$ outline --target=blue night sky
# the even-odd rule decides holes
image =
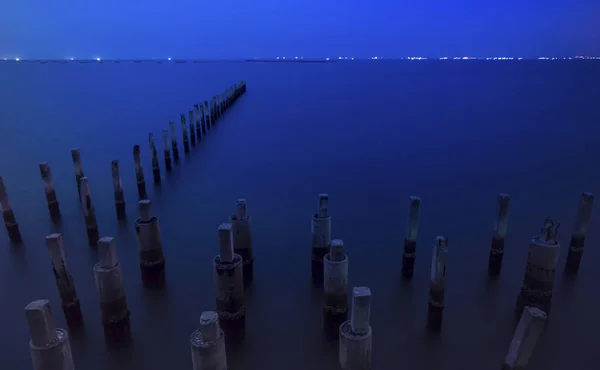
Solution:
[[[43,58],[90,57],[119,58],[172,57],[179,58],[226,58],[271,57],[278,55],[316,57],[344,55],[358,57],[381,56],[390,57],[413,56],[487,56],[502,55],[527,56],[600,55],[600,0],[276,0],[145,0],[2,0],[0,7],[0,57]]]

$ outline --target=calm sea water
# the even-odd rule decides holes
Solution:
[[[595,369],[600,358],[596,333],[600,329],[597,261],[600,257],[599,213],[595,211],[579,276],[573,280],[564,279],[562,270],[580,191],[600,192],[597,139],[600,132],[600,66],[593,62],[374,62],[317,64],[233,63],[173,64],[0,64],[0,169],[24,237],[23,247],[11,247],[4,228],[0,229],[1,360],[5,369],[31,369],[24,307],[30,300],[50,298],[58,325],[66,327],[43,238],[56,230],[64,233],[66,253],[85,317],[85,331],[72,334],[73,357],[78,369],[191,369],[189,335],[197,325],[201,311],[215,307],[211,259],[217,252],[216,227],[233,212],[236,198],[246,197],[254,224],[255,281],[247,296],[248,313],[247,338],[241,347],[227,349],[230,369],[332,369],[337,367],[337,343],[324,340],[321,330],[322,291],[312,287],[310,276],[310,220],[320,192],[329,192],[334,238],[344,239],[349,257],[350,286],[366,285],[372,288],[373,365],[375,369],[499,369],[516,326],[512,311],[522,278],[529,240],[537,233],[547,215],[563,223],[559,236],[563,245],[555,285],[554,307],[548,327],[530,363],[530,369]],[[147,133],[154,132],[161,149],[160,130],[186,110],[243,78],[249,89],[224,117],[221,124],[156,187],[148,181],[148,191],[160,219],[166,258],[168,284],[164,291],[146,291],[141,284],[134,224],[138,206],[131,146],[141,144],[147,180],[151,179]],[[116,237],[131,312],[133,340],[129,347],[108,350],[104,343],[92,270],[96,257],[87,245],[83,217],[79,207],[70,149],[80,147],[85,174],[89,177],[101,235]],[[425,330],[431,243],[437,234],[449,237],[445,318],[442,335],[432,337]],[[487,278],[487,259],[496,209],[496,195],[505,191],[513,196],[502,278],[491,284]],[[400,277],[402,243],[410,194],[423,197],[415,279],[407,284]],[[50,223],[38,166],[44,160],[51,165],[63,217],[61,226]],[[116,223],[109,163],[115,158],[121,161],[129,221],[125,227]]]

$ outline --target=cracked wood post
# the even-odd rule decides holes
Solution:
[[[79,149],[76,148],[71,150],[72,158],[73,163],[74,167],[76,181],[78,192],[78,196],[81,196],[81,192],[80,188],[81,184],[80,179],[84,177],[84,173],[83,171],[80,153]]]
[[[331,241],[331,217],[329,213],[328,202],[328,194],[319,194],[319,208],[318,213],[313,214],[311,226],[312,244],[312,249],[311,266],[313,282],[318,285],[322,284],[323,280],[323,271],[324,273],[323,260],[324,256],[329,252]]]
[[[165,167],[166,171],[171,171],[172,169],[171,155],[170,151],[169,142],[169,134],[168,130],[164,129],[162,130],[163,146]]]
[[[53,182],[50,166],[47,162],[43,162],[39,164],[39,167],[43,183],[49,211],[50,215],[53,220],[60,218],[60,210],[59,203],[57,199],[55,188]]]
[[[112,177],[114,194],[115,204],[115,208],[118,220],[123,220],[126,216],[126,210],[124,194],[123,190],[122,179],[120,173],[119,163],[118,160],[113,160],[111,164]]]
[[[184,114],[180,114],[180,118],[182,129],[183,137],[184,153],[189,153],[190,149],[188,134],[187,126],[185,116]]]
[[[140,217],[136,221],[136,226],[139,230],[138,239],[141,273],[143,282],[148,285],[159,285],[163,283],[165,279],[165,258],[163,252],[159,223],[159,219],[152,215],[152,202],[149,200],[141,200],[139,204]]]
[[[194,114],[193,110],[189,110],[188,112],[188,116],[190,129],[190,136],[192,148],[196,146],[196,137],[194,127]]]
[[[217,312],[213,311],[206,311],[201,313],[200,321],[200,325],[199,329],[194,330],[190,337],[190,342],[192,358],[193,370],[227,370],[226,348],[223,331],[219,325],[219,317]]]
[[[136,144],[133,148],[133,153],[135,169],[137,188],[138,192],[139,200],[147,199],[146,185],[140,155],[140,146]]]
[[[511,198],[508,194],[501,193],[498,197],[499,212],[495,227],[495,234],[492,239],[491,247],[489,255],[488,268],[488,274],[492,277],[496,277],[500,275],[504,253],[505,238],[507,230],[509,210],[509,205]]]
[[[420,205],[421,199],[415,196],[411,196],[409,199],[409,211],[406,235],[404,242],[404,248],[402,270],[403,276],[408,279],[412,278],[414,274],[414,266],[416,255],[416,248],[419,226]]]
[[[179,154],[177,141],[176,134],[175,123],[172,121],[170,121],[169,124],[171,139],[172,146],[173,158],[173,159],[176,164],[179,160]]]
[[[34,370],[74,370],[72,355],[69,338],[67,331],[60,328],[56,328],[52,315],[49,300],[37,300],[30,303],[24,308],[30,334],[29,348]]]
[[[252,245],[252,218],[247,213],[247,204],[245,199],[238,199],[236,203],[236,213],[229,218],[232,225],[233,242],[234,252],[242,257],[243,265],[244,286],[246,287],[253,281],[253,265],[254,261]]]
[[[85,219],[88,242],[90,246],[96,246],[99,238],[99,235],[94,206],[93,205],[88,178],[83,176],[80,180],[81,184],[80,189],[80,193],[81,205],[84,215]]]
[[[338,335],[340,325],[347,320],[348,312],[348,258],[344,250],[344,244],[342,240],[332,240],[329,254],[324,256],[324,304],[323,308],[324,326],[325,330],[328,335]]]
[[[3,220],[8,233],[9,238],[13,243],[18,244],[22,242],[22,237],[20,232],[18,223],[16,219],[10,203],[4,182],[2,177],[0,175],[0,211],[2,211]]]
[[[151,151],[152,159],[152,165],[153,179],[156,184],[161,182],[161,176],[159,163],[158,154],[156,147],[155,141],[152,133],[149,133],[149,143]]]
[[[545,312],[533,307],[525,307],[522,314],[512,340],[502,368],[504,370],[522,370],[526,368],[533,353],[539,339],[545,328],[547,321],[547,316]]]
[[[202,128],[200,112],[200,108],[199,104],[195,104],[194,106],[195,118],[195,126],[197,139],[198,143],[201,141],[202,137]]]
[[[594,200],[594,194],[587,192],[583,192],[580,196],[577,219],[574,226],[566,261],[565,270],[566,274],[577,274],[579,269],[584,248],[585,240],[591,215],[592,208]]]
[[[560,244],[557,239],[557,232],[560,225],[547,218],[541,231],[539,236],[533,238],[530,243],[525,273],[522,286],[516,304],[516,314],[520,316],[525,306],[535,307],[545,312],[549,315],[551,310],[553,287],[556,267],[560,252]]]
[[[232,227],[230,223],[223,223],[218,228],[219,254],[213,258],[214,273],[214,277],[216,288],[216,305],[221,325],[227,334],[242,334],[245,330],[245,323],[246,309],[244,299],[244,291],[243,276],[242,257],[234,253],[232,239]]]
[[[63,238],[61,233],[49,234],[45,239],[51,262],[53,274],[58,288],[61,301],[61,306],[65,316],[67,324],[70,326],[80,325],[83,321],[80,304],[72,278],[68,268],[63,246]]]
[[[344,322],[339,328],[339,360],[342,370],[371,370],[372,337],[372,330],[370,326],[370,314],[371,292],[369,287],[353,287],[352,304],[350,319]]]
[[[435,240],[433,251],[430,281],[430,287],[428,303],[428,310],[427,327],[434,332],[440,332],[442,327],[444,305],[446,265],[448,249],[447,238],[443,236],[438,236]]]

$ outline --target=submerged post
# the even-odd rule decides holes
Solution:
[[[123,220],[126,216],[126,209],[123,189],[122,180],[120,173],[119,164],[118,160],[113,160],[111,164],[112,176],[115,203],[115,207],[118,220]]]
[[[134,165],[135,165],[136,180],[139,200],[147,199],[146,185],[140,155],[140,146],[136,144],[133,148]]]
[[[190,149],[188,134],[187,126],[185,116],[184,114],[180,114],[180,119],[182,127],[183,137],[184,153],[189,153]]]
[[[87,177],[83,177],[80,179],[81,185],[80,189],[81,193],[80,196],[82,209],[85,217],[86,228],[88,240],[90,246],[96,246],[99,238],[98,228],[96,218],[95,211],[92,200],[88,179]]]
[[[588,192],[584,192],[580,194],[580,199],[577,218],[574,226],[566,261],[565,270],[566,274],[575,274],[578,272],[584,248],[585,240],[589,223],[591,216],[591,212],[594,200],[594,195]]]
[[[516,308],[516,314],[521,315],[524,307],[529,306],[537,308],[549,315],[551,310],[553,286],[555,271],[559,256],[560,250],[560,244],[557,239],[557,234],[560,223],[555,223],[549,218],[547,218],[539,236],[533,238],[529,246],[529,250],[525,274],[520,293],[517,299]]]
[[[61,305],[68,325],[72,326],[80,324],[83,320],[79,302],[71,274],[69,272],[63,246],[63,235],[58,233],[49,235],[45,238],[48,251],[50,256],[53,272],[59,292],[61,300]]]
[[[247,213],[247,204],[245,199],[238,199],[236,203],[236,213],[229,218],[232,226],[233,241],[234,253],[238,254],[242,257],[243,265],[243,269],[244,287],[248,286],[253,279],[253,263],[254,261],[252,245],[252,219]]]
[[[175,124],[173,121],[170,121],[169,124],[171,139],[173,155],[173,160],[174,160],[176,164],[179,160],[179,155],[177,142]]]
[[[333,334],[335,335],[339,334],[339,328],[342,323],[347,320],[348,308],[348,258],[344,250],[344,244],[342,240],[332,240],[329,254],[324,256],[324,302],[323,313],[325,330],[329,335]]]
[[[169,145],[169,135],[168,130],[164,129],[163,128],[162,133],[164,151],[164,155],[165,167],[166,171],[171,171],[172,169],[171,157]]]
[[[159,164],[158,155],[153,135],[152,133],[149,133],[149,143],[151,151],[152,157],[152,165],[153,177],[154,183],[160,183],[161,179],[160,169]]]
[[[427,327],[431,330],[435,332],[441,331],[443,317],[445,290],[445,284],[446,264],[448,249],[447,242],[447,238],[443,236],[438,236],[435,240],[433,251],[431,271],[430,286],[428,305],[428,310]]]
[[[324,273],[323,260],[324,256],[329,252],[331,241],[331,218],[329,214],[328,201],[328,194],[319,194],[319,208],[318,213],[313,214],[311,226],[312,242],[312,276],[313,282],[320,285],[323,281],[323,271]]]
[[[525,307],[522,314],[503,364],[503,370],[520,370],[525,369],[541,335],[547,323],[547,316],[545,312],[533,307]]]
[[[492,239],[491,249],[489,254],[488,269],[489,276],[494,277],[499,276],[501,271],[504,252],[505,237],[506,235],[508,222],[510,195],[501,193],[498,197],[499,212],[495,227],[495,234]]]
[[[202,132],[200,116],[200,108],[199,104],[195,104],[194,106],[195,118],[195,125],[196,131],[197,141],[200,142],[202,137]]]
[[[342,370],[371,370],[372,331],[370,325],[370,310],[371,292],[369,287],[354,287],[353,290],[351,314],[350,320],[344,322],[339,328],[339,359]]]
[[[99,240],[98,255],[98,261],[93,268],[96,286],[99,297],[101,309],[102,321],[106,338],[110,340],[119,338],[128,335],[130,328],[130,315],[127,304],[125,292],[122,280],[121,266],[117,258],[115,246],[114,238],[110,237],[104,237]]]
[[[31,339],[29,345],[34,370],[74,370],[74,367],[68,333],[64,329],[56,328],[52,315],[50,307],[50,302],[47,300],[37,300],[29,303],[25,308],[25,313],[29,329]]]
[[[41,175],[43,183],[48,206],[49,212],[52,219],[60,218],[60,210],[53,181],[50,167],[47,162],[43,162],[39,164],[39,166]]]
[[[196,137],[194,127],[194,114],[193,110],[189,110],[188,113],[189,125],[190,131],[190,135],[191,143],[193,147],[196,146]]]
[[[208,124],[206,110],[206,101],[202,102],[200,107],[201,109],[201,120],[202,130],[202,134],[205,135],[208,129]]]
[[[227,370],[227,365],[225,345],[224,334],[223,330],[219,327],[219,317],[216,311],[206,311],[201,313],[200,322],[200,327],[193,332],[190,337],[191,351],[192,356],[193,370]]]
[[[165,279],[165,260],[163,251],[159,223],[158,218],[152,215],[152,204],[150,200],[141,200],[139,204],[140,217],[136,221],[136,226],[139,230],[138,239],[140,264],[142,279],[145,284],[162,284]]]
[[[21,243],[22,239],[21,234],[19,230],[19,226],[12,209],[2,177],[0,175],[0,211],[2,211],[4,221],[10,240],[14,243]]]
[[[232,227],[230,223],[225,223],[218,226],[219,254],[213,258],[215,286],[216,284],[216,305],[221,325],[226,333],[243,332],[245,329],[245,320],[246,310],[244,302],[244,289],[243,278],[242,257],[234,253],[232,241]]]
[[[408,279],[412,278],[414,274],[414,265],[416,257],[416,246],[419,227],[419,219],[421,198],[412,195],[409,199],[409,211],[406,235],[404,242],[404,247],[402,271],[404,277]]]
[[[211,109],[208,101],[204,101],[205,107],[205,111],[204,109],[206,127],[207,131],[211,129],[213,124],[211,113]]]
[[[78,195],[81,196],[81,192],[80,188],[81,184],[80,179],[84,177],[84,173],[82,167],[81,159],[80,154],[80,150],[76,148],[71,150],[73,164],[74,166],[75,175],[77,186],[78,191]]]

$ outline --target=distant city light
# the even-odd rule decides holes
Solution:
[[[295,59],[297,60],[298,58],[296,55]]]
[[[20,58],[17,58],[14,60],[19,61],[20,61]]]
[[[97,59],[96,57],[96,61],[100,61],[102,59],[98,57]]]
[[[168,61],[171,61],[171,58],[169,56]]]
[[[328,57],[325,59],[328,61],[331,59]]]
[[[71,61],[75,60],[73,59],[75,58],[70,58]]]
[[[286,58],[285,56],[281,58],[283,58],[284,61]]]
[[[354,60],[354,57],[351,57],[351,60]]]

